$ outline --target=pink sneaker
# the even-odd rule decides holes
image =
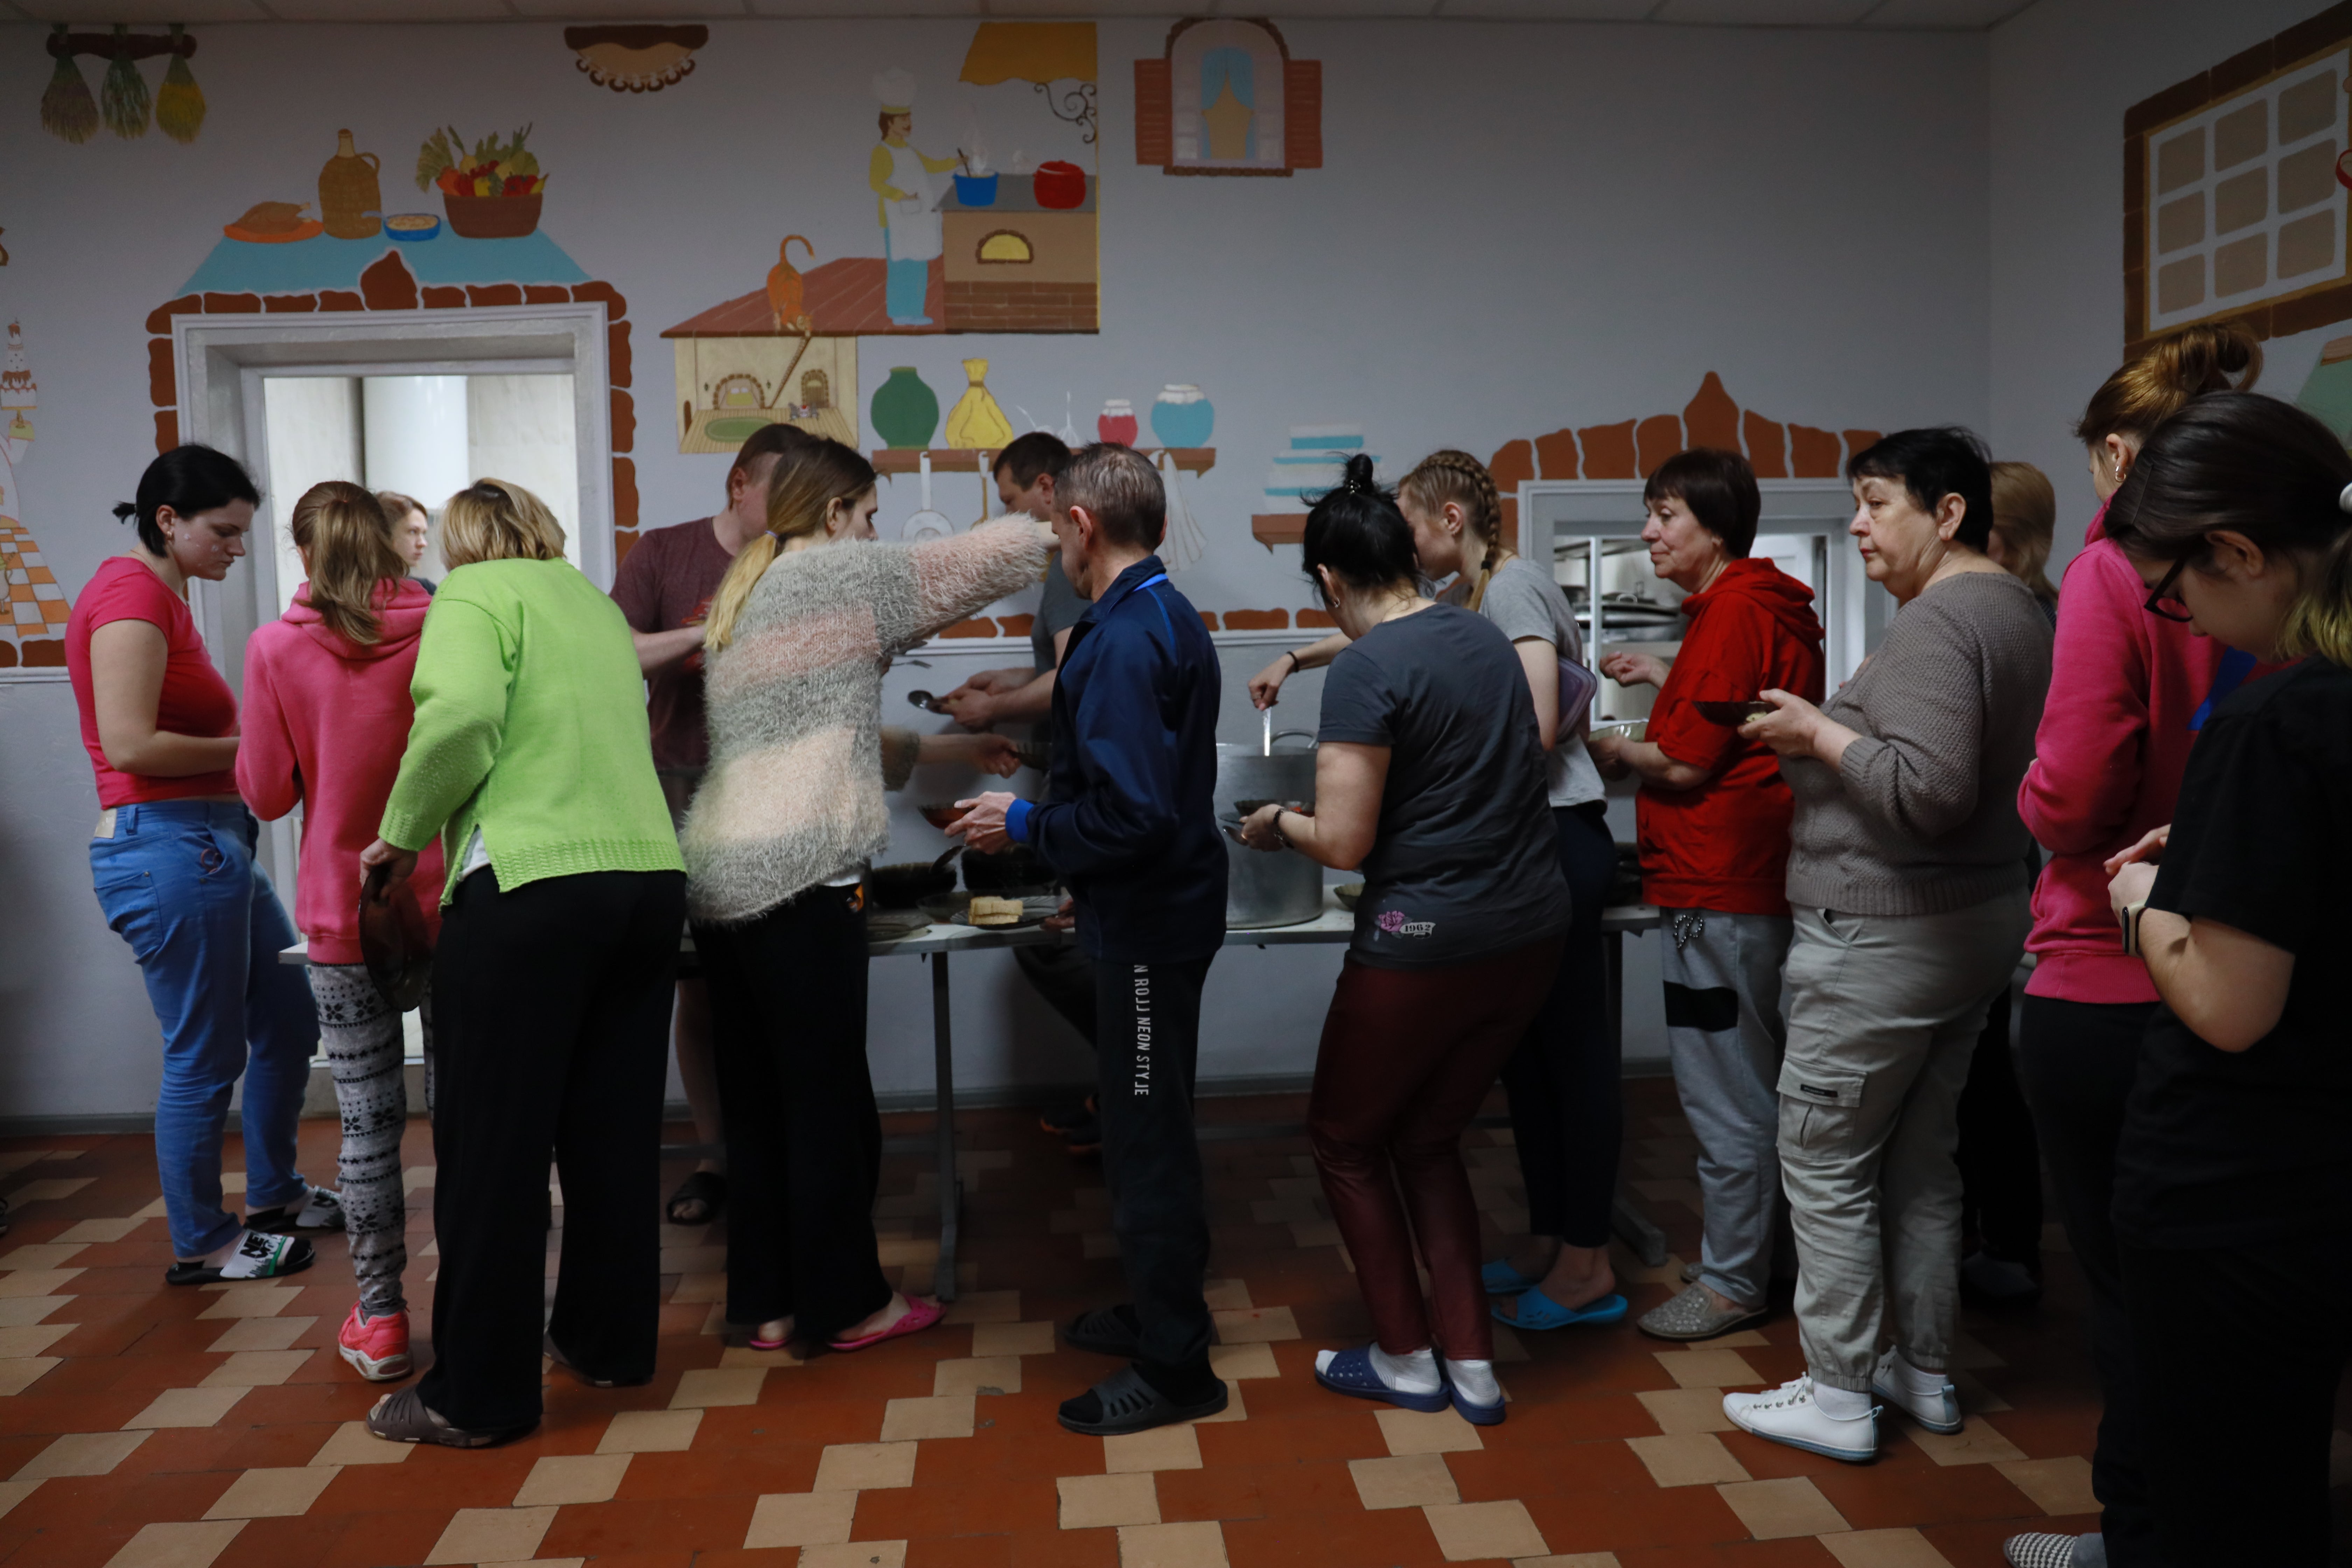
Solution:
[[[341,1357],[369,1381],[393,1381],[407,1376],[412,1370],[408,1318],[405,1310],[366,1319],[356,1303],[339,1332],[338,1346]]]

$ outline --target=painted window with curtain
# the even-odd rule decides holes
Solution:
[[[1172,167],[1198,172],[1283,173],[1289,167],[1285,153],[1286,59],[1280,42],[1265,25],[1239,19],[1217,19],[1186,25],[1171,41],[1169,60],[1171,91]]]

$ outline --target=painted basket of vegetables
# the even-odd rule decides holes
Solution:
[[[530,128],[527,125],[504,141],[491,134],[469,148],[454,128],[437,130],[421,150],[416,173],[417,188],[441,190],[449,230],[460,237],[486,239],[520,237],[535,232],[541,217],[546,177],[525,144]]]

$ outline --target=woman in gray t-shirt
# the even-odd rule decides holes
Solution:
[[[1529,1239],[1521,1253],[1486,1265],[1486,1289],[1515,1299],[1495,1308],[1501,1321],[1534,1330],[1615,1322],[1627,1311],[1608,1259],[1609,1229],[1622,1136],[1619,1053],[1602,1011],[1607,973],[1600,921],[1616,849],[1605,819],[1604,785],[1580,740],[1587,714],[1561,712],[1562,665],[1582,662],[1581,637],[1568,602],[1543,565],[1521,557],[1504,542],[1499,494],[1486,468],[1468,453],[1444,449],[1421,461],[1400,484],[1396,500],[1412,532],[1422,574],[1432,582],[1454,579],[1438,600],[1477,613],[1511,639],[1535,705],[1559,867],[1571,893],[1573,921],[1547,1003],[1503,1070],[1529,1210]],[[1276,659],[1249,682],[1257,707],[1270,707],[1292,670],[1329,665],[1349,640],[1337,635]]]

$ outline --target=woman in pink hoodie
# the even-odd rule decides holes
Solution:
[[[272,820],[304,805],[296,922],[309,942],[309,974],[342,1118],[341,1166],[350,1249],[360,1296],[338,1335],[341,1356],[370,1381],[395,1380],[412,1370],[401,1278],[406,1259],[399,1148],[406,1117],[401,1019],[373,984],[359,944],[360,853],[375,837],[408,739],[414,710],[410,686],[430,595],[412,578],[375,497],[356,484],[331,480],[308,489],[294,507],[289,529],[309,578],[281,621],[260,627],[247,644],[243,739],[236,766],[239,792],[257,816]],[[415,900],[427,930],[436,929],[443,865],[436,844],[398,896]]]
[[[2144,1030],[2158,999],[2143,963],[2125,953],[2108,898],[2105,859],[2171,819],[2190,748],[2209,710],[2255,670],[2254,659],[2147,610],[2147,588],[2120,549],[2104,536],[2105,505],[2122,485],[2147,433],[2199,395],[2252,384],[2261,366],[2260,346],[2242,326],[2194,326],[2162,338],[2106,379],[2076,426],[2103,508],[2063,579],[2050,691],[2017,805],[2024,823],[2051,857],[2036,886],[2028,950],[2038,958],[2021,1008],[2017,1064],[2073,1251],[2090,1288],[2092,1347],[2106,1405],[2093,1464],[2107,1563],[2117,1568],[2157,1561],[2140,1450],[2147,1409],[2135,1375],[2110,1213],[2116,1147]],[[2009,1542],[2010,1562],[2021,1564],[2092,1561],[2070,1538],[2033,1534]]]

